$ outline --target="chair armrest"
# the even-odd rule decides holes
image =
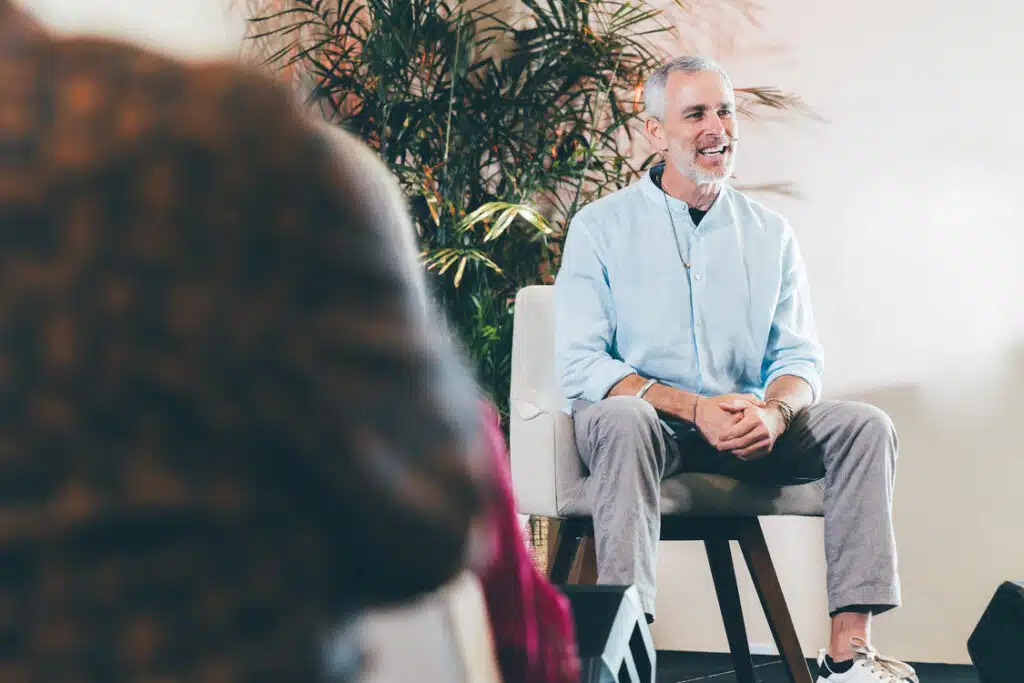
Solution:
[[[583,468],[576,448],[572,418],[563,411],[549,407],[545,409],[532,400],[513,397],[510,401],[510,447],[512,480],[519,514],[559,517],[567,493],[573,490],[583,476]]]
[[[521,289],[516,296],[510,386],[510,449],[512,480],[519,513],[523,514],[556,517],[583,475],[581,462],[576,449],[572,420],[563,410],[566,402],[555,372],[553,286],[535,285]]]

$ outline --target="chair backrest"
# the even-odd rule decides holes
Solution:
[[[576,450],[571,417],[563,411],[566,401],[555,373],[553,287],[537,285],[524,288],[517,293],[515,308],[511,373],[510,406],[510,448],[512,479],[520,514],[558,517],[565,495],[583,477],[582,466]]]

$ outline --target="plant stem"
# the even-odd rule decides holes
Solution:
[[[460,53],[464,19],[465,15],[464,11],[460,8],[459,13],[459,17],[456,30],[456,47],[452,65],[452,70],[446,126],[444,150],[443,155],[443,170],[447,178],[453,110],[454,110],[455,92],[455,83],[458,72],[458,61]]]

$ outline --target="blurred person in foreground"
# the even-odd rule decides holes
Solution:
[[[323,671],[331,629],[365,608],[409,600],[437,588],[467,565],[469,539],[492,488],[476,393],[457,356],[435,329],[403,233],[409,226],[397,188],[369,151],[345,135],[327,136],[297,114],[282,91],[230,64],[183,64],[141,49],[104,40],[53,38],[0,0],[0,573],[0,681],[152,681],[225,682],[349,680],[351,670]]]

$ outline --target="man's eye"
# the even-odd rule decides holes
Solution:
[[[687,116],[687,118],[692,119],[698,119],[702,117],[704,113],[700,112],[695,112]]]
[[[719,111],[719,116],[725,117],[729,117],[733,115],[733,110],[729,109],[724,109]]]

